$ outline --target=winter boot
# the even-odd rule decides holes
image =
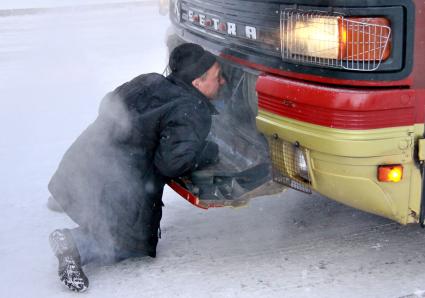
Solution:
[[[83,272],[78,251],[74,244],[69,230],[64,229],[62,230],[55,230],[50,234],[49,239],[50,245],[59,262],[58,274],[60,279],[70,290],[78,292],[83,292],[88,289],[89,283],[88,279]]]

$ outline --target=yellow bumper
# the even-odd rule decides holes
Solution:
[[[420,172],[413,155],[417,140],[423,133],[423,125],[367,130],[348,130],[336,129],[314,125],[282,117],[260,110],[257,119],[257,127],[263,133],[270,136],[276,134],[283,140],[293,143],[297,142],[305,149],[312,189],[317,192],[349,206],[394,220],[402,224],[417,222],[420,208],[421,182]],[[396,183],[377,181],[377,166],[383,164],[402,164],[404,168],[402,181]]]

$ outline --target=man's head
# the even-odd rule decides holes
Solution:
[[[206,72],[201,76],[192,81],[192,85],[208,98],[213,100],[217,95],[222,85],[226,83],[221,73],[221,68],[219,64],[215,62],[212,67],[209,68],[207,72]]]
[[[225,82],[221,74],[221,68],[213,54],[204,50],[201,46],[191,43],[186,43],[177,47],[170,53],[169,66],[173,74],[188,84],[192,85],[208,98],[213,99],[217,94],[220,88]]]

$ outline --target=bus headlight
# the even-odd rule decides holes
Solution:
[[[386,60],[390,56],[391,50],[391,29],[389,20],[381,17],[346,17],[338,15],[329,15],[322,13],[312,13],[290,10],[283,10],[281,13],[281,43],[282,59],[289,60],[354,70],[374,70],[378,68],[381,62]]]
[[[302,178],[306,181],[310,180],[309,176],[307,163],[303,152],[299,147],[295,147],[294,150],[294,162],[295,172]]]

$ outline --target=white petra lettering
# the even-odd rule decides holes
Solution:
[[[204,27],[211,27],[215,29],[213,30],[220,31],[226,31],[226,23],[227,25],[227,35],[237,36],[237,24],[230,22],[222,22],[217,18],[213,18],[209,19],[206,15],[194,12],[193,10],[187,9],[187,17],[188,21],[197,23]],[[256,27],[250,26],[244,26],[245,32],[245,37],[253,40],[257,40],[257,31]],[[241,31],[239,35],[243,34]]]
[[[218,27],[220,20],[215,18],[212,18],[213,23],[215,31],[216,30],[218,30]]]
[[[188,10],[188,20],[192,22],[193,22],[193,20],[194,12],[192,10]]]
[[[250,39],[254,39],[254,41],[257,37],[256,36],[256,28],[254,27],[246,26],[245,30],[246,36],[246,37]]]
[[[228,28],[228,33],[229,35],[233,35],[236,36],[236,24],[228,22],[227,24]]]
[[[199,21],[200,25],[205,26],[205,17],[206,19],[205,15],[199,14]]]

